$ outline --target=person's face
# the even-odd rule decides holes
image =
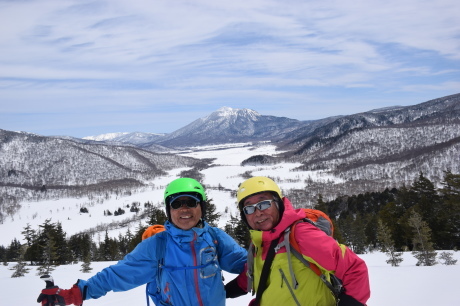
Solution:
[[[251,228],[255,230],[259,230],[266,231],[270,230],[278,223],[279,219],[279,211],[275,203],[275,201],[271,201],[271,206],[264,210],[259,210],[257,207],[252,214],[245,214],[248,223]],[[249,197],[244,201],[243,206],[246,206],[255,204],[265,200],[273,200],[273,195],[269,192],[264,192]]]
[[[184,202],[181,207],[177,209],[173,209],[170,204],[170,213],[173,224],[179,228],[184,230],[188,230],[195,226],[199,221],[201,217],[202,213],[200,204],[193,208],[188,207]],[[177,201],[196,201],[190,197],[184,196],[174,200]]]

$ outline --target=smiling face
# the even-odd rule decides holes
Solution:
[[[183,205],[177,209],[170,208],[170,212],[171,218],[172,223],[179,228],[184,230],[188,230],[197,225],[201,217],[202,213],[201,209],[201,205],[197,205],[196,207],[192,208],[185,206],[187,205]],[[184,196],[177,199],[178,201],[185,200],[190,200],[190,197]]]
[[[245,215],[247,221],[249,225],[252,229],[257,230],[267,231],[271,229],[278,224],[279,218],[279,211],[274,201],[272,201],[271,207],[261,211],[257,208],[254,213]],[[264,192],[251,196],[244,200],[243,206],[251,205],[266,200],[273,200],[273,195],[269,192]]]

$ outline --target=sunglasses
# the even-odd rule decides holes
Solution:
[[[189,208],[193,208],[197,207],[200,202],[193,199],[180,200],[178,199],[176,200],[174,200],[170,205],[172,209],[178,209],[185,205],[185,206]]]
[[[271,207],[271,203],[275,200],[271,199],[273,200],[267,200],[261,201],[255,204],[246,206],[243,207],[243,212],[247,215],[253,214],[255,212],[256,208],[261,211],[265,210]]]

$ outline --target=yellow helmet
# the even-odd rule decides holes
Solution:
[[[262,192],[268,191],[276,193],[281,200],[282,198],[281,190],[278,185],[272,180],[269,178],[260,176],[258,177],[253,177],[245,181],[239,185],[237,192],[237,201],[240,206],[242,200],[243,200],[249,196]]]

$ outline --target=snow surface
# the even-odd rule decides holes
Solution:
[[[448,266],[439,264],[429,267],[415,266],[416,260],[410,253],[406,253],[400,267],[392,267],[385,263],[386,255],[381,253],[359,255],[366,261],[369,269],[371,288],[371,297],[368,302],[368,306],[407,306],[411,305],[424,306],[460,306],[460,298],[455,294],[458,287],[457,276],[460,272],[460,265]],[[13,271],[7,270],[16,264],[11,262],[8,267],[0,265],[0,287],[1,305],[36,305],[36,299],[45,283],[36,276],[36,266],[23,278],[10,278]],[[129,291],[116,293],[110,292],[105,296],[95,300],[84,301],[84,306],[103,306],[146,305],[145,286],[141,286]],[[115,262],[94,262],[90,265],[93,269],[92,273],[80,273],[81,263],[73,265],[59,266],[52,274],[56,284],[66,289],[70,288],[77,279],[87,279],[97,272]],[[227,305],[234,306],[248,305],[249,301],[253,298],[250,294],[234,299],[227,299]],[[224,273],[225,283],[231,280],[237,275]],[[460,252],[456,252],[453,257],[460,260]]]
[[[128,196],[113,196],[108,199],[96,198],[73,198],[35,202],[21,203],[22,207],[17,215],[7,218],[0,226],[0,245],[8,246],[14,237],[24,242],[21,232],[28,223],[34,230],[47,219],[51,217],[51,222],[61,221],[63,229],[69,236],[96,225],[120,221],[133,215],[128,211],[122,216],[104,216],[103,211],[108,209],[112,212],[116,209],[136,201],[142,204],[148,201],[162,205],[164,186],[177,177],[178,172],[186,169],[174,169],[165,176],[149,182],[147,187]],[[409,253],[404,253],[404,260],[400,267],[392,267],[385,262],[387,257],[381,253],[360,255],[369,266],[372,293],[368,305],[374,306],[385,305],[417,305],[421,306],[436,305],[460,305],[460,298],[456,295],[457,285],[456,279],[460,271],[460,265],[450,266],[438,265],[430,267],[417,267],[415,258]],[[216,158],[214,166],[203,171],[205,185],[215,187],[219,186],[235,191],[242,180],[241,174],[251,170],[253,175],[269,175],[276,178],[282,190],[293,188],[304,188],[304,179],[339,181],[339,179],[319,171],[290,172],[299,164],[252,166],[240,167],[241,161],[255,154],[275,154],[274,146],[268,145],[253,147],[245,145],[238,147],[232,146],[228,148],[214,147],[201,148],[199,151],[182,154],[199,158]],[[13,271],[9,270],[16,263],[10,263],[8,267],[0,265],[0,287],[1,305],[34,305],[37,297],[44,284],[36,275],[35,266],[24,278],[11,278]],[[93,273],[85,274],[80,272],[81,264],[60,266],[53,273],[56,283],[64,288],[69,288],[78,278],[86,279],[114,262],[92,262]],[[110,293],[101,299],[85,301],[84,305],[145,305],[145,287],[141,286],[130,291],[121,293]],[[238,215],[235,200],[228,191],[221,191],[210,188],[206,192],[216,205],[217,210],[223,214],[219,224],[222,228],[232,214]],[[236,299],[229,299],[227,305],[247,305],[252,298],[250,294]],[[126,233],[126,227],[108,232],[110,236],[117,237],[119,233]],[[83,205],[89,208],[89,214],[80,214],[79,209]],[[225,273],[225,282],[230,281],[235,275]],[[453,257],[460,260],[460,253],[456,252]],[[132,225],[131,231],[135,230],[137,223]],[[103,234],[95,239],[103,239]]]

